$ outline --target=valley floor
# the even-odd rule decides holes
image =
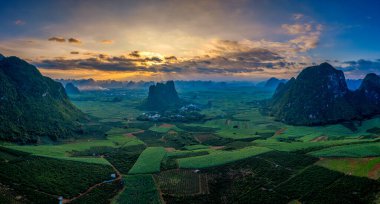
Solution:
[[[224,89],[179,91],[180,96],[198,104],[207,104],[212,100],[212,106],[201,111],[206,117],[205,121],[189,123],[142,121],[135,120],[143,111],[136,108],[145,96],[145,90],[134,90],[90,92],[71,97],[76,106],[86,113],[100,119],[93,127],[112,124],[112,128],[103,136],[86,138],[79,140],[39,145],[27,145],[21,146],[2,142],[0,149],[0,203],[56,203],[61,195],[66,203],[371,203],[380,201],[380,118],[374,118],[366,121],[317,127],[291,126],[276,121],[272,118],[261,114],[256,101],[270,97],[272,92],[268,90],[249,87],[237,87]],[[113,102],[110,98],[120,96],[124,100]]]

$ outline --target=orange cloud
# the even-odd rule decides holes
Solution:
[[[112,44],[115,42],[112,40],[102,40],[101,43],[104,44]]]
[[[310,24],[292,24],[294,25],[287,24],[283,24],[281,27],[289,34],[303,34],[311,31],[312,29],[312,25]]]

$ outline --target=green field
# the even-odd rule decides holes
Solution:
[[[84,158],[78,157],[74,157],[70,156],[70,152],[75,151],[82,151],[90,149],[92,147],[116,147],[131,146],[140,144],[144,144],[142,142],[134,138],[129,138],[125,136],[121,135],[110,135],[105,140],[98,139],[94,139],[80,140],[73,142],[64,144],[54,145],[29,145],[27,146],[7,145],[7,147],[13,149],[30,153],[36,155],[54,158],[61,159],[77,161],[93,163],[105,164],[109,165],[108,161],[103,158],[97,157],[88,157]]]
[[[209,192],[207,182],[208,182],[206,174],[202,174],[196,173],[191,170],[173,169],[175,170],[164,171],[154,175],[155,180],[156,180],[161,191],[165,194],[181,196],[191,195],[206,194]]]
[[[346,145],[328,148],[313,152],[310,153],[311,155],[319,157],[369,157],[380,156],[380,143],[378,142],[376,143],[356,144],[350,145]]]
[[[182,130],[174,125],[169,124],[165,124],[157,125],[156,124],[150,128],[149,129],[149,130],[162,133],[166,133],[171,130],[178,131],[182,131]]]
[[[112,202],[112,204],[129,204],[144,203],[157,204],[162,203],[155,183],[152,175],[128,175],[123,178],[125,183],[125,189],[117,196],[116,196]]]
[[[269,148],[280,151],[291,151],[289,152],[296,151],[306,150],[310,149],[311,151],[314,149],[320,149],[327,148],[331,146],[335,146],[339,145],[350,144],[375,141],[374,140],[360,139],[351,139],[333,140],[329,141],[311,142],[294,141],[290,142],[281,142],[276,139],[268,139],[266,140],[257,140],[253,142],[254,145],[261,146]]]
[[[250,157],[256,155],[270,151],[272,151],[270,149],[263,147],[249,147],[243,149],[232,151],[214,151],[207,155],[193,157],[185,158],[178,159],[179,167],[182,168],[204,168],[208,167],[221,165],[232,162]]]
[[[91,186],[109,179],[111,174],[115,172],[110,166],[90,163],[71,161],[64,161],[57,159],[42,157],[31,155],[18,154],[17,152],[6,153],[9,154],[13,154],[16,158],[6,161],[0,161],[0,179],[2,183],[10,186],[13,188],[21,190],[25,194],[27,198],[32,200],[36,198],[35,192],[50,194],[51,199],[56,199],[57,196],[63,196],[66,198],[70,198],[83,192]]]
[[[368,177],[375,180],[379,178],[380,176],[380,172],[379,168],[380,164],[380,157],[374,157],[372,158],[338,158],[324,159],[317,162],[316,164],[332,170],[341,172],[347,174],[347,175],[351,175],[363,177]]]
[[[149,147],[143,151],[132,168],[128,173],[129,174],[145,174],[159,172],[160,170],[160,164],[166,153],[165,149],[162,147]]]

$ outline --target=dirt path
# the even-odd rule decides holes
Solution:
[[[273,136],[277,136],[280,135],[285,132],[287,128],[282,128],[278,130],[277,130]]]
[[[81,193],[78,195],[72,198],[68,199],[63,199],[63,203],[68,203],[72,202],[77,199],[83,196],[84,196],[89,193],[94,189],[105,183],[105,181],[103,181],[101,182],[96,184],[87,189],[85,192]],[[117,176],[113,181],[118,181],[122,179],[122,174],[110,163],[111,166],[115,172],[116,172]],[[102,155],[101,157],[103,157]]]
[[[135,135],[133,134],[144,133],[145,130],[140,130],[138,131],[137,131],[129,133],[126,134],[127,137],[135,137]]]
[[[162,124],[158,127],[165,128],[171,128],[175,126],[172,124],[165,123],[163,124]]]
[[[160,198],[161,203],[164,204],[166,203],[163,198],[163,194],[160,188],[159,187],[158,182],[157,182],[155,177],[153,176],[155,175],[151,175],[157,190]]]
[[[209,148],[211,149],[218,150],[225,148],[225,146],[210,146]]]
[[[311,142],[315,142],[326,141],[328,140],[328,137],[323,135],[318,137],[317,137],[312,140],[311,141]]]
[[[376,179],[375,180],[379,178],[380,176],[380,164],[376,164],[370,171],[368,174],[368,177],[372,179]]]

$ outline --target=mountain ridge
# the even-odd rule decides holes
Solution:
[[[155,85],[151,85],[149,88],[148,96],[144,104],[145,107],[151,110],[164,110],[177,107],[181,104],[181,101],[176,90],[175,86],[174,81],[168,81],[165,83],[156,83]]]
[[[380,113],[380,108],[376,108],[380,102],[380,77],[375,74],[368,74],[364,80],[361,86],[358,90],[354,91],[349,90],[347,86],[345,77],[342,71],[336,69],[326,62],[321,64],[303,69],[297,77],[290,80],[285,84],[278,86],[269,103],[270,114],[274,116],[277,120],[290,124],[297,125],[321,125],[341,122],[342,121],[360,119]]]
[[[23,143],[33,143],[38,142],[41,138],[46,136],[54,141],[59,139],[73,136],[80,130],[78,121],[86,119],[85,115],[71,103],[65,92],[64,88],[60,83],[42,75],[36,67],[17,57],[12,56],[10,57],[4,57],[0,62],[0,120],[2,121],[0,125],[0,140]]]

